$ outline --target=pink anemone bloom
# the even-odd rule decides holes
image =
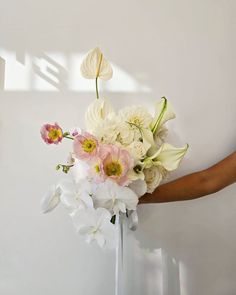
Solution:
[[[96,157],[97,158],[99,145],[97,139],[92,135],[87,132],[82,133],[84,134],[79,134],[75,136],[73,146],[74,152],[77,158],[82,160],[86,160],[89,161]]]
[[[42,139],[48,144],[57,144],[61,142],[63,138],[63,132],[60,126],[56,123],[53,125],[49,124],[45,124],[42,126],[40,131]]]

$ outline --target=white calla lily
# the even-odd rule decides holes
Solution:
[[[171,104],[170,103],[165,97],[162,97],[161,101],[159,101],[156,105],[156,113],[154,119],[151,124],[151,129],[153,133],[158,132],[158,131],[163,124],[167,121],[176,117]]]
[[[108,80],[112,78],[113,72],[112,68],[108,61],[105,59],[103,54],[100,49],[97,47],[95,48],[89,52],[83,61],[81,67],[81,73],[84,78],[89,79],[95,79],[99,78],[103,80]]]
[[[79,234],[85,236],[87,242],[90,243],[96,241],[100,247],[107,247],[111,248],[116,245],[116,229],[114,225],[110,222],[111,218],[111,215],[109,211],[103,208],[99,208],[95,209],[91,208],[84,210],[77,210],[73,217],[73,221],[76,229]]]
[[[121,212],[125,213],[126,209],[131,210],[135,210],[137,206],[138,202],[138,198],[136,194],[129,188],[127,187],[123,187],[119,185],[113,181],[109,180],[106,180],[106,181],[100,184],[99,184],[94,196],[94,207],[96,208],[101,207],[105,208],[115,215]]]
[[[92,132],[96,129],[99,124],[107,118],[112,117],[112,116],[114,113],[113,108],[108,99],[102,98],[100,98],[94,101],[89,105],[85,114],[85,123],[88,131]]]
[[[60,199],[62,191],[59,185],[53,185],[48,192],[44,197],[41,202],[41,209],[43,213],[47,213],[51,211],[60,203]]]
[[[157,162],[160,162],[163,167],[168,171],[172,171],[178,168],[180,162],[185,155],[188,149],[189,145],[187,143],[184,147],[180,148],[177,148],[167,143],[163,144],[160,152],[158,156],[157,157]]]
[[[149,168],[153,166],[153,165],[158,166],[162,166],[165,170],[170,171],[172,171],[178,168],[180,162],[186,153],[188,149],[189,145],[187,143],[184,147],[180,148],[177,148],[167,143],[164,143],[156,152],[156,153],[151,156],[147,157],[144,161],[144,166],[145,168]]]

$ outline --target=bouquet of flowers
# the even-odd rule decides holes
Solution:
[[[155,114],[150,114],[144,106],[131,106],[115,111],[108,99],[99,97],[98,84],[98,79],[107,80],[112,78],[113,72],[111,66],[98,47],[88,53],[81,65],[81,73],[85,79],[94,79],[96,88],[96,100],[89,105],[85,115],[86,131],[76,127],[71,132],[65,131],[57,123],[43,125],[41,129],[42,139],[48,144],[58,144],[67,139],[72,141],[72,150],[65,165],[59,164],[56,169],[61,170],[71,177],[53,186],[43,199],[41,205],[44,213],[52,211],[60,202],[64,205],[72,219],[78,233],[84,236],[87,242],[95,241],[102,247],[112,247],[115,242],[115,220],[121,214],[128,217],[131,212],[136,212],[139,197],[147,193],[152,193],[166,176],[170,172],[177,169],[188,148],[188,144],[181,148],[177,148],[164,141],[168,131],[164,123],[175,117],[171,104],[164,96],[155,106]]]

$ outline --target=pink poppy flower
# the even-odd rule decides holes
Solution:
[[[42,139],[48,144],[57,144],[61,142],[63,138],[63,132],[60,126],[56,123],[53,125],[49,124],[45,124],[42,126],[40,131]]]
[[[119,147],[115,145],[102,145],[100,148],[99,153],[101,160],[100,171],[101,169],[101,178],[104,180],[108,178],[114,181],[120,185],[124,186],[128,184],[129,180],[127,176],[128,171],[133,167],[133,160],[131,156],[128,151]]]
[[[74,138],[74,142],[73,146],[76,157],[82,160],[87,160],[89,161],[96,157],[97,158],[99,145],[97,139],[92,135],[86,132],[82,133],[84,134],[79,134]]]

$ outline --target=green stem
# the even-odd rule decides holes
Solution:
[[[97,76],[95,80],[96,88],[96,96],[98,100],[99,98],[98,85],[98,78]]]
[[[65,138],[69,139],[74,140],[74,138],[69,136],[62,136]]]

